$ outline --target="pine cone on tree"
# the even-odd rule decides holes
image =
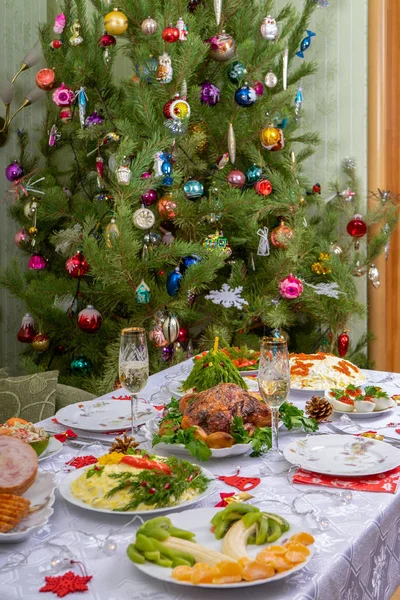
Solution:
[[[115,438],[114,442],[110,448],[109,453],[115,452],[126,453],[129,448],[135,448],[139,446],[139,442],[135,441],[135,438],[126,436],[126,433],[124,433],[123,438]]]
[[[329,418],[333,411],[333,407],[328,400],[323,397],[318,396],[314,396],[309,400],[307,401],[305,407],[305,411],[308,417],[314,418],[317,422],[321,422]]]

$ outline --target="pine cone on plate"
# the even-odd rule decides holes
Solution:
[[[333,407],[328,400],[323,397],[314,396],[309,400],[307,401],[305,407],[305,411],[308,417],[314,418],[317,422],[321,422],[329,418],[333,411]]]
[[[126,436],[126,433],[124,433],[123,438],[115,438],[114,442],[110,448],[109,453],[115,452],[126,453],[129,448],[135,448],[139,446],[139,442],[135,441],[135,438]]]

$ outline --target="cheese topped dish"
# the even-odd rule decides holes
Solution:
[[[344,388],[351,384],[360,385],[366,381],[366,378],[357,366],[348,361],[328,353],[319,352],[315,354],[290,354],[290,361],[291,385],[292,389],[317,390],[322,390],[334,388]]]

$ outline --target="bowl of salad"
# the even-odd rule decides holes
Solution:
[[[392,410],[397,403],[381,388],[374,386],[366,386],[364,390],[360,387],[352,384],[343,389],[330,389],[325,392],[325,396],[333,407],[335,412],[340,413],[351,413],[355,416],[369,416]]]

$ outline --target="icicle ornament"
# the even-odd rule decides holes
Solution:
[[[78,103],[79,111],[79,116],[81,127],[82,128],[84,128],[85,124],[86,111],[87,101],[88,99],[86,94],[85,89],[82,85],[76,93],[76,98]]]

